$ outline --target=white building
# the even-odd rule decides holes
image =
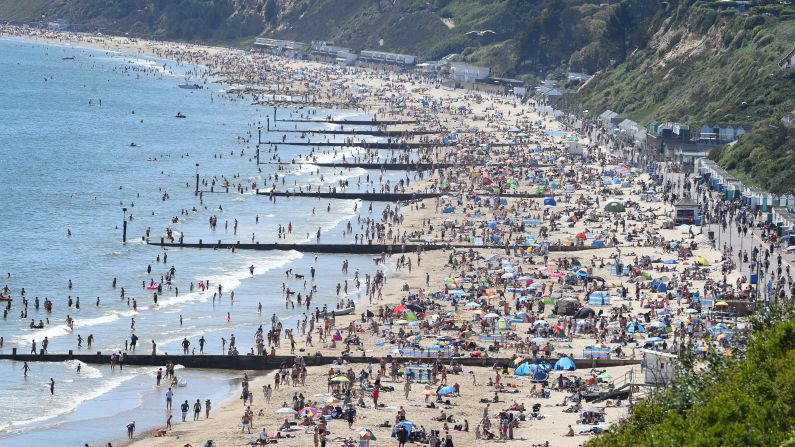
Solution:
[[[643,350],[645,367],[644,371],[645,375],[644,380],[645,384],[658,385],[668,385],[675,376],[675,367],[677,359],[676,355],[658,351],[650,350]]]
[[[298,51],[304,47],[304,43],[295,41],[265,38],[255,38],[254,49],[264,49]]]
[[[381,63],[404,65],[415,65],[416,63],[417,57],[412,55],[400,54],[376,51],[368,50],[362,50],[359,55],[359,59],[363,61]]]
[[[488,77],[490,73],[490,69],[487,67],[474,66],[464,62],[450,62],[450,76],[453,81],[460,82],[471,82]]]

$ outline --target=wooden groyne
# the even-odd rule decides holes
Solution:
[[[305,253],[366,255],[375,255],[405,253],[415,253],[419,251],[425,251],[451,249],[519,250],[526,248],[521,246],[456,244],[420,244],[416,243],[402,244],[332,244],[308,243],[304,244],[286,243],[256,243],[226,242],[219,240],[212,242],[200,239],[196,242],[187,242],[181,241],[167,242],[162,238],[158,241],[147,240],[146,244],[166,248],[190,248],[222,250],[296,251]],[[551,252],[571,252],[592,250],[597,248],[589,246],[572,246],[550,245],[547,250]]]
[[[424,131],[418,130],[406,131],[384,130],[360,130],[356,129],[346,130],[326,130],[322,129],[312,130],[304,130],[270,129],[269,127],[268,131],[271,132],[311,134],[349,135],[361,135],[381,137],[402,137],[420,135],[433,135],[443,133],[436,131]]]
[[[168,361],[188,368],[203,369],[248,370],[277,370],[284,364],[291,364],[295,358],[294,356],[266,356],[244,355],[235,356],[223,355],[184,355],[162,354],[154,355],[122,353],[122,364],[129,366],[164,366]],[[0,354],[0,360],[8,360],[24,362],[62,362],[72,360],[77,360],[87,364],[110,364],[111,355],[98,352],[94,354],[55,353],[41,354],[16,354],[16,347],[11,354]],[[470,367],[479,366],[490,367],[495,364],[513,366],[513,359],[505,357],[454,357],[441,357],[442,362],[449,363],[452,358],[460,365]],[[622,359],[604,359],[574,358],[577,368],[598,368],[640,364],[640,360]],[[308,366],[328,366],[339,357],[305,353],[303,358]],[[348,363],[370,364],[378,362],[381,358],[370,356],[343,356]],[[398,357],[393,358],[401,363],[430,363],[436,361],[435,357]],[[550,359],[551,364],[558,359]]]
[[[427,193],[418,192],[416,193],[385,193],[361,192],[331,192],[309,191],[305,192],[301,191],[277,191],[257,190],[256,194],[260,195],[276,197],[301,198],[336,199],[345,199],[352,200],[359,199],[367,201],[380,202],[402,202],[440,197],[450,194],[445,192]],[[497,195],[502,198],[513,198],[530,199],[547,197],[543,194],[519,193],[506,193]]]
[[[212,242],[201,239],[197,242],[167,242],[162,238],[158,241],[147,240],[147,245],[175,248],[221,249],[275,251],[296,251],[306,253],[376,255],[398,253],[414,253],[420,250],[425,251],[446,249],[448,245],[424,244],[404,244],[400,245],[386,244],[331,244],[309,243],[305,244],[287,243],[258,243],[224,242],[220,240]]]
[[[292,142],[270,141],[264,141],[259,144],[274,146],[296,146],[319,147],[356,147],[366,149],[397,150],[408,150],[425,148],[430,149],[437,147],[446,147],[445,145],[425,143],[405,142],[400,143],[392,142]],[[508,143],[499,143],[497,144],[491,144],[492,147],[507,147]]]
[[[326,124],[359,125],[379,126],[386,125],[418,124],[420,122],[416,120],[358,120],[336,119],[325,120],[323,119],[275,119],[275,121],[280,122],[312,123]]]
[[[420,170],[425,171],[437,169],[444,169],[463,165],[448,163],[327,163],[297,162],[293,163],[289,162],[268,162],[263,164],[290,165],[314,165],[319,167],[338,168],[346,168],[350,169],[355,168],[371,169],[375,170],[414,171]]]

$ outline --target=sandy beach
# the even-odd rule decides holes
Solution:
[[[726,350],[731,337],[744,323],[716,298],[730,296],[747,303],[754,290],[747,281],[752,267],[747,255],[760,236],[737,237],[732,248],[709,242],[711,227],[673,223],[674,204],[686,197],[716,206],[720,202],[696,188],[693,177],[673,165],[653,165],[657,169],[627,165],[603,131],[585,123],[575,130],[538,111],[540,104],[518,98],[447,89],[433,80],[394,71],[337,66],[214,47],[73,34],[37,35],[6,29],[5,34],[28,39],[155,56],[208,68],[195,79],[218,77],[250,102],[267,102],[267,91],[366,111],[381,119],[419,120],[417,125],[390,126],[389,130],[429,129],[437,134],[407,136],[400,141],[428,144],[415,161],[457,164],[452,168],[406,174],[406,183],[364,186],[365,190],[444,193],[439,197],[396,204],[371,222],[356,222],[345,237],[352,242],[399,245],[410,242],[447,245],[449,249],[383,256],[384,282],[367,277],[365,292],[351,315],[315,318],[314,330],[277,331],[278,347],[267,341],[266,353],[297,356],[296,365],[285,364],[282,371],[247,371],[253,403],[242,401],[243,388],[214,406],[206,419],[203,405],[197,422],[175,423],[173,429],[139,430],[130,446],[159,446],[254,445],[263,429],[270,441],[289,446],[324,445],[356,445],[367,428],[375,446],[397,444],[392,430],[403,422],[411,422],[412,442],[428,444],[428,436],[465,447],[495,442],[533,446],[575,447],[628,416],[633,400],[642,399],[653,387],[644,385],[644,347],[673,355],[685,348]],[[597,356],[628,361],[626,366],[568,369],[566,360]],[[300,358],[318,353],[348,359],[334,365],[302,367]],[[456,357],[502,359],[492,367],[456,365]],[[182,419],[178,407],[186,398],[191,410],[198,396],[183,396],[176,390],[174,421]],[[585,399],[584,395],[605,393],[626,388],[630,397]],[[356,152],[345,161],[372,161],[374,150]],[[428,356],[425,366],[403,364],[400,357]],[[362,355],[382,359],[382,363],[357,363],[348,358]],[[570,154],[573,143],[584,150],[583,156]],[[349,192],[363,187],[353,184],[338,187]],[[295,116],[309,116],[309,108],[295,110]],[[251,414],[250,432],[241,422]],[[395,160],[407,160],[406,152],[394,154]],[[297,375],[303,384],[283,382]],[[307,142],[329,137],[309,134]],[[268,400],[264,387],[274,387]],[[376,406],[372,390],[379,389]],[[306,332],[315,337],[310,347]],[[241,341],[243,355],[250,349]]]

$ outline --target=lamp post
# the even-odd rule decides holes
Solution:
[[[128,223],[126,215],[127,209],[128,208],[123,208],[123,243],[126,244],[127,234],[127,227]]]

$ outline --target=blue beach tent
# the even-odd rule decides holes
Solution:
[[[576,371],[576,366],[574,362],[571,358],[567,357],[563,357],[557,361],[552,369],[559,371]]]

